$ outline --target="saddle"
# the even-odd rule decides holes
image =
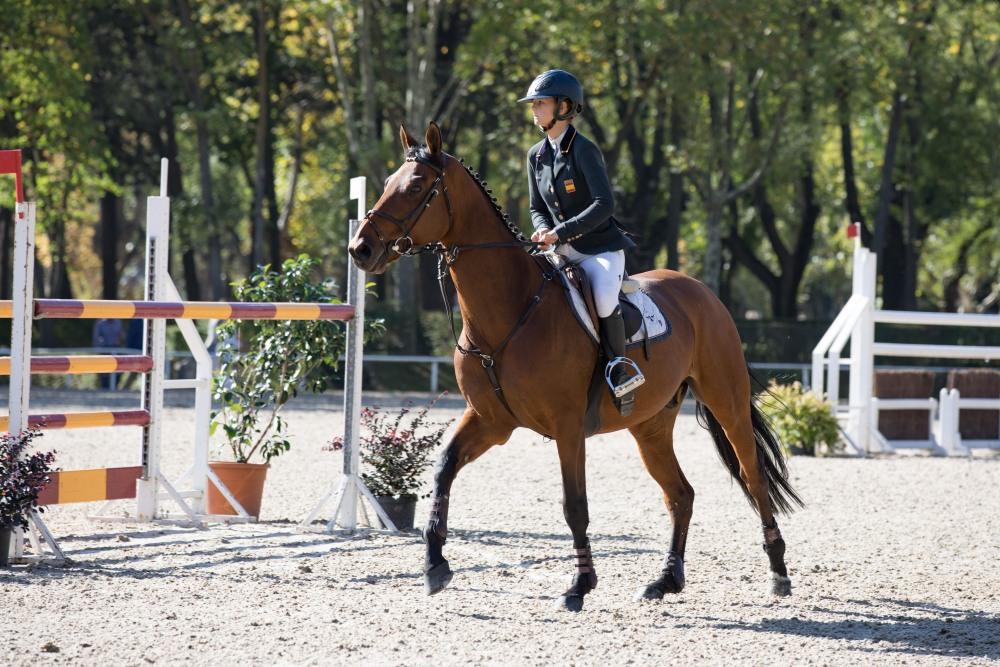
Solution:
[[[638,307],[628,300],[627,295],[639,290],[639,282],[626,277],[623,281],[621,291],[619,295],[619,302],[624,322],[626,339],[633,339],[644,322],[643,316]],[[597,314],[595,302],[589,280],[585,272],[578,265],[569,265],[563,269],[566,277],[582,296],[586,305],[591,320],[597,327],[599,319]]]
[[[641,281],[626,278],[623,282],[619,300],[624,321],[628,348],[646,347],[649,343],[669,337],[672,332],[672,326],[666,315],[643,290]],[[553,253],[545,253],[545,256],[558,271],[568,301],[579,325],[589,334],[593,342],[600,348],[600,342],[597,312],[590,284],[583,270]],[[608,393],[604,375],[607,360],[599,352],[588,390],[587,409],[584,420],[584,434],[588,436],[600,431],[600,406]]]

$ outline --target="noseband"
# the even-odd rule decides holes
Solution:
[[[438,195],[443,193],[447,208],[448,216],[448,228],[444,236],[450,232],[453,224],[453,211],[447,187],[443,182],[446,167],[439,167],[430,161],[418,155],[406,158],[406,162],[418,162],[427,166],[434,170],[436,176],[423,200],[404,218],[400,219],[386,212],[376,209],[372,209],[366,214],[366,218],[372,225],[386,255],[391,251],[399,255],[415,255],[424,250],[426,246],[418,246],[414,244],[410,234],[420,219],[422,215]],[[385,239],[374,218],[375,216],[385,219],[398,227],[401,233],[399,237],[391,242]],[[439,243],[435,242],[427,245],[437,247]]]

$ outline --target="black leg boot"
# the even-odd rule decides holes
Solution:
[[[603,350],[608,362],[624,357],[626,352],[626,341],[623,318],[621,312],[620,307],[616,307],[610,316],[599,319]],[[633,374],[628,371],[628,365],[624,363],[616,363],[611,370],[611,383],[615,388],[633,379]],[[624,416],[628,416],[634,407],[634,390],[619,397],[615,396],[615,391],[611,389],[613,398],[620,413]],[[643,382],[640,380],[636,387]]]

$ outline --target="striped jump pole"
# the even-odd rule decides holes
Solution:
[[[124,426],[146,426],[150,420],[150,415],[148,411],[141,409],[135,410],[74,412],[30,415],[28,419],[28,428],[36,427],[44,430]],[[0,431],[16,432],[10,426],[9,417],[0,417]]]
[[[207,319],[230,320],[335,320],[344,321],[353,319],[355,306],[344,304],[298,303],[185,302],[168,302],[159,300],[135,301],[36,299],[34,303],[34,316],[39,319],[51,318],[66,319],[98,319],[102,318],[121,319]]]
[[[152,357],[141,355],[79,355],[77,356],[35,356],[31,358],[30,369],[32,374],[57,374],[64,375],[96,373],[113,373],[130,372],[145,373],[151,370],[153,362]],[[11,374],[12,357],[0,357],[0,376],[7,376]]]
[[[38,505],[48,505],[128,499],[136,498],[136,480],[142,475],[142,466],[105,468],[86,470],[58,471],[50,475],[51,481],[39,494]]]

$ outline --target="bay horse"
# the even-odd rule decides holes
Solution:
[[[576,320],[549,263],[530,253],[535,247],[508,221],[478,176],[443,150],[440,128],[431,122],[421,145],[402,126],[399,130],[406,160],[386,181],[385,190],[350,242],[349,251],[358,268],[379,274],[400,257],[426,251],[439,252],[455,286],[462,319],[461,337],[456,337],[455,368],[457,382],[468,406],[434,470],[431,514],[423,535],[426,545],[424,576],[427,594],[440,593],[453,577],[444,555],[450,490],[457,473],[492,447],[505,443],[518,426],[554,438],[562,471],[564,515],[573,538],[577,569],[569,589],[558,600],[563,608],[577,612],[598,582],[587,533],[589,520],[585,468],[585,416],[588,388],[598,355],[597,346]],[[672,523],[672,540],[659,576],[642,590],[639,597],[656,600],[684,588],[684,551],[695,493],[674,456],[672,430],[686,391],[693,392],[702,424],[708,428],[722,460],[761,518],[774,595],[788,595],[791,587],[784,560],[785,547],[774,512],[788,512],[801,501],[790,484],[779,441],[752,400],[749,375],[737,329],[727,309],[703,283],[675,271],[655,270],[633,276],[673,324],[672,336],[650,343],[647,357],[635,355],[647,382],[639,389],[631,416],[621,417],[606,391],[600,409],[601,434],[628,429],[637,441],[643,464],[661,488]]]

